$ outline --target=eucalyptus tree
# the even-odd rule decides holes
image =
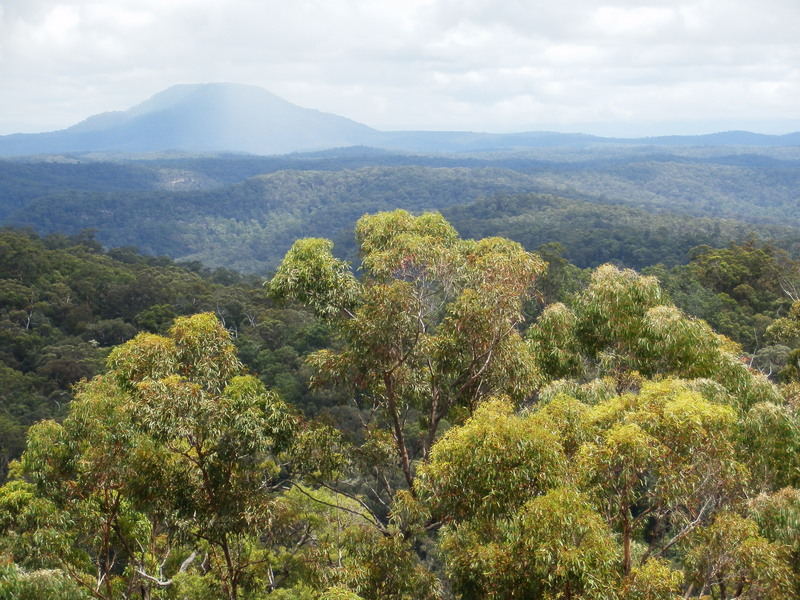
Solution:
[[[450,429],[434,444],[430,461],[420,468],[420,500],[443,525],[439,544],[448,574],[462,598],[525,598],[532,597],[601,598],[632,597],[674,599],[684,579],[680,568],[687,541],[697,529],[712,523],[717,514],[728,509],[744,510],[748,469],[736,458],[736,411],[726,404],[710,401],[685,381],[646,382],[638,393],[627,393],[590,405],[564,395],[516,414],[508,400],[487,400],[465,424]]]
[[[780,372],[781,378],[786,382],[800,381],[800,300],[795,300],[790,308],[787,316],[775,320],[767,329],[767,335],[773,340],[785,344],[790,348],[784,368]]]
[[[689,317],[674,306],[664,294],[655,277],[641,275],[631,270],[603,264],[594,271],[589,286],[576,295],[571,305],[556,303],[547,307],[527,333],[537,364],[546,380],[567,379],[582,383],[605,377],[613,379],[618,393],[636,387],[641,378],[677,377],[689,379],[708,378],[723,386],[740,410],[746,410],[761,401],[781,403],[782,399],[777,389],[763,376],[752,372],[742,360],[741,347],[715,332],[704,321]]]
[[[223,593],[230,598],[236,598],[241,581],[254,566],[265,562],[254,536],[268,530],[275,517],[273,503],[274,484],[281,469],[279,454],[289,448],[295,418],[276,394],[267,391],[256,377],[244,373],[228,333],[212,314],[200,314],[176,320],[168,337],[141,334],[128,343],[115,349],[109,358],[110,375],[121,389],[127,392],[136,425],[166,456],[159,471],[164,475],[158,493],[150,497],[155,489],[141,490],[147,503],[157,502],[183,523],[190,538],[208,547],[211,565],[219,571]]]
[[[12,480],[0,490],[0,518],[14,534],[5,538],[11,552],[34,566],[59,568],[98,598],[160,597],[175,586],[206,590],[213,597],[240,598],[242,586],[269,585],[269,543],[280,543],[273,534],[285,525],[277,499],[282,452],[289,448],[297,419],[275,394],[267,391],[256,377],[244,373],[228,333],[211,313],[177,319],[166,337],[143,333],[110,353],[107,374],[80,385],[65,422],[44,421],[31,428],[26,450]]]
[[[533,415],[517,415],[508,399],[496,398],[485,401],[463,425],[451,428],[434,445],[430,460],[422,466],[420,476],[421,500],[435,518],[445,523],[440,535],[440,547],[446,571],[458,596],[466,600],[483,598],[504,599],[550,597],[603,600],[616,598],[615,591],[618,585],[617,548],[611,529],[591,504],[589,497],[571,484],[568,463],[560,437],[546,422]]]
[[[750,599],[779,600],[796,598],[796,583],[793,579],[786,546],[770,541],[761,535],[755,522],[731,512],[724,511],[719,514],[713,522],[693,533],[686,559],[688,576],[690,583],[689,594],[696,589],[698,597],[718,600]]]
[[[800,489],[787,487],[770,494],[761,494],[751,500],[749,504],[749,517],[758,524],[759,534],[782,547],[793,572],[793,581],[796,598],[800,593]]]
[[[745,494],[748,470],[736,458],[736,412],[729,406],[709,400],[682,381],[646,382],[637,394],[628,393],[598,404],[588,412],[586,421],[590,436],[576,454],[580,484],[595,500],[606,520],[620,533],[623,548],[622,567],[625,574],[629,574],[633,566],[632,547],[634,542],[645,545],[638,562],[642,565],[650,556],[663,557],[694,529],[707,522],[719,510],[742,501]]]
[[[395,450],[408,488],[415,494],[414,447],[408,440],[406,422],[410,415],[418,415],[422,427],[418,456],[427,459],[442,421],[471,414],[482,399],[500,392],[519,400],[531,392],[538,377],[520,329],[524,321],[523,306],[546,265],[535,255],[527,252],[518,244],[504,239],[462,240],[440,214],[427,213],[417,217],[400,210],[361,217],[355,229],[361,255],[360,278],[356,277],[345,262],[333,257],[331,241],[311,238],[297,241],[287,254],[268,287],[276,298],[299,301],[337,329],[343,342],[342,349],[318,351],[310,359],[316,369],[315,385],[330,383],[346,386],[361,408],[384,414],[392,433]]]
[[[445,568],[459,597],[465,600],[521,600],[529,598],[561,598],[575,600],[617,600],[621,580],[617,566],[617,545],[608,525],[594,509],[586,495],[570,487],[550,489],[542,495],[532,498],[511,515],[490,525],[480,519],[445,529],[440,546],[445,556]]]

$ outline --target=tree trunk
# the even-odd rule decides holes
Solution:
[[[224,583],[229,600],[237,600],[238,596],[237,574],[230,551],[229,545],[227,541],[227,536],[222,536],[221,545],[226,563],[227,573],[227,581]]]
[[[412,496],[416,498],[416,493],[414,487],[414,481],[411,472],[410,464],[401,421],[397,405],[397,401],[393,385],[391,373],[384,373],[384,382],[386,389],[388,407],[392,421],[394,432],[395,442],[401,462],[401,466]]]
[[[629,575],[631,568],[631,526],[629,512],[626,506],[623,516],[622,532],[623,538],[623,571],[624,575]]]

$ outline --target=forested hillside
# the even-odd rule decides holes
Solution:
[[[569,200],[558,196],[538,194],[498,194],[467,205],[449,207],[441,211],[465,237],[505,236],[519,242],[528,249],[537,249],[541,244],[558,243],[564,247],[566,258],[584,268],[610,262],[638,269],[659,263],[671,266],[686,263],[690,249],[700,245],[723,246],[731,242],[745,242],[749,237],[765,239],[796,254],[799,228],[778,226],[747,226],[742,221],[668,213],[654,213],[648,210],[621,205],[600,205],[582,200]]]
[[[261,279],[246,277],[225,269],[209,270],[197,264],[179,267],[166,257],[147,257],[127,247],[105,251],[89,232],[73,236],[55,235],[42,238],[29,231],[0,229],[0,371],[0,476],[4,477],[9,458],[19,458],[27,427],[39,419],[64,418],[72,395],[71,386],[83,378],[90,378],[103,371],[110,348],[128,341],[140,332],[165,333],[176,317],[211,310],[232,334],[242,360],[288,400],[302,407],[308,404],[307,391],[299,374],[302,356],[330,343],[324,328],[305,311],[275,308],[266,296]]]
[[[0,235],[0,339],[3,451],[6,462],[0,496],[0,590],[7,598],[77,600],[93,598],[368,600],[566,598],[575,599],[792,599],[800,592],[800,265],[791,253],[757,239],[714,245],[697,244],[739,235],[728,222],[653,216],[619,202],[603,220],[589,200],[510,190],[447,211],[456,227],[438,213],[386,212],[360,216],[346,246],[358,251],[358,270],[343,261],[333,242],[319,237],[294,240],[270,280],[143,255],[131,248],[104,249],[91,232],[45,236],[10,228]],[[583,237],[612,222],[630,227],[606,239],[640,262],[641,273],[602,262],[603,236]],[[354,172],[273,174],[326,189],[334,182],[357,191]],[[465,181],[450,168],[446,187],[430,189],[415,208]],[[428,186],[443,181],[436,169],[409,167]],[[568,260],[573,252],[593,268],[583,269]],[[311,194],[286,205],[312,206]],[[373,186],[364,196],[388,203]],[[243,188],[263,186],[263,177],[241,184]]]
[[[705,244],[717,247],[754,237],[797,253],[800,170],[793,148],[702,148],[603,146],[594,148],[557,148],[469,155],[413,155],[358,148],[315,154],[269,157],[225,156],[94,157],[88,156],[49,157],[57,163],[18,159],[0,163],[0,216],[6,224],[30,227],[42,234],[96,229],[96,238],[107,247],[134,245],[143,252],[267,275],[298,237],[321,235],[336,239],[339,256],[356,258],[349,232],[363,213],[395,209],[444,211],[465,236],[499,234],[521,241],[529,249],[554,241],[564,244],[568,258],[584,268],[608,261],[638,269],[655,262],[679,264],[693,246]]]

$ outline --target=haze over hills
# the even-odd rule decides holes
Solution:
[[[7,156],[44,153],[105,151],[140,152],[179,150],[190,152],[240,152],[256,154],[280,154],[303,150],[369,144],[377,133],[368,127],[342,117],[296,106],[259,87],[225,83],[219,84],[176,85],[125,111],[98,114],[65,130],[38,134],[18,134],[0,137],[0,154]]]
[[[259,87],[227,83],[175,85],[127,110],[96,115],[65,130],[35,134],[17,134],[0,136],[0,156],[15,156],[72,152],[162,152],[171,150],[189,152],[237,152],[266,155],[352,146],[368,146],[396,150],[434,152],[464,152],[566,146],[587,146],[601,144],[791,146],[800,145],[800,133],[777,136],[735,131],[701,136],[672,136],[634,139],[606,138],[588,135],[539,132],[504,134],[420,131],[382,132],[343,117],[297,106]]]

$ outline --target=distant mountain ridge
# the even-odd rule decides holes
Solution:
[[[416,152],[470,152],[606,144],[683,145],[800,146],[800,132],[779,136],[735,131],[696,136],[666,136],[646,138],[606,138],[582,134],[567,134],[552,132],[531,132],[506,134],[442,131],[418,131],[382,132],[343,117],[297,106],[259,87],[229,83],[178,84],[127,110],[96,115],[64,130],[35,134],[16,134],[0,136],[0,156],[17,156],[74,152],[161,152],[170,150],[188,152],[235,152],[268,155],[354,146],[366,146]]]
[[[220,83],[216,84],[176,85],[125,111],[104,113],[93,116],[65,130],[36,134],[16,134],[0,137],[0,154],[8,156],[45,153],[110,151],[125,152],[152,152],[172,150],[191,152],[239,152],[255,154],[276,154],[370,143],[377,132],[366,126],[342,117],[296,106],[261,88],[236,84]]]

